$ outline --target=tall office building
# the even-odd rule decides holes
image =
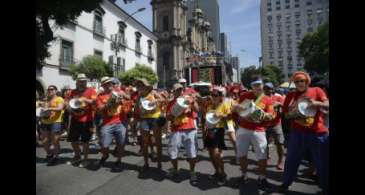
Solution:
[[[299,55],[299,51],[298,46],[306,33],[315,31],[318,26],[328,21],[329,9],[329,0],[261,0],[261,5],[260,9],[261,21],[262,61],[263,65],[273,64],[274,65],[278,65],[283,71],[286,80],[297,70],[303,67],[305,62]]]
[[[228,45],[228,39],[226,33],[220,33],[220,46],[219,50],[223,53],[225,58],[228,58],[229,54],[230,54],[228,48],[229,50]]]
[[[218,0],[188,0],[187,2],[188,10],[187,17],[188,21],[191,19],[193,10],[197,7],[201,9],[203,11],[206,18],[210,23],[211,25],[212,37],[214,41],[216,49],[220,48],[220,24],[219,7]]]

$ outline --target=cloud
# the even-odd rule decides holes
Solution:
[[[260,1],[258,0],[236,0],[236,2],[237,2],[235,6],[234,5],[230,12],[231,14],[235,14],[243,12],[251,8],[258,6]]]

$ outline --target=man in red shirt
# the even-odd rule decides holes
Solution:
[[[240,160],[241,170],[242,172],[241,183],[247,183],[247,176],[246,172],[248,163],[247,159],[247,155],[249,148],[250,144],[252,144],[258,160],[259,172],[259,176],[258,181],[260,189],[265,189],[270,187],[266,179],[267,153],[267,143],[265,131],[267,126],[266,125],[267,122],[272,120],[274,112],[272,103],[271,99],[263,93],[263,80],[259,77],[255,77],[251,83],[252,91],[244,92],[240,97],[238,104],[234,106],[234,111],[238,113],[247,109],[240,105],[243,101],[254,101],[255,105],[260,108],[261,111],[258,110],[248,116],[244,117],[239,116],[238,121],[239,127],[236,132],[237,146],[237,155]]]
[[[324,123],[324,114],[321,109],[329,109],[329,102],[326,95],[322,89],[317,87],[309,87],[311,80],[308,74],[304,72],[297,72],[293,74],[291,80],[295,82],[296,90],[288,93],[284,102],[283,108],[283,112],[286,118],[292,121],[291,130],[284,170],[282,189],[285,190],[291,185],[296,176],[298,168],[305,152],[309,150],[312,154],[319,178],[321,187],[325,195],[328,193],[328,160],[329,132]],[[314,117],[306,116],[302,116],[298,114],[298,101],[305,99],[309,101],[309,107],[313,107],[316,108],[316,113]]]
[[[102,157],[99,163],[99,167],[104,166],[105,163],[109,156],[109,147],[112,143],[113,136],[115,138],[116,144],[116,154],[117,160],[114,165],[113,170],[122,170],[122,165],[121,160],[122,156],[124,143],[125,143],[126,129],[122,122],[125,118],[121,118],[122,108],[123,109],[121,104],[122,98],[126,98],[127,96],[124,92],[113,87],[112,79],[108,77],[103,77],[101,80],[102,87],[104,88],[104,92],[103,92],[97,96],[96,103],[97,110],[102,116],[102,123],[100,132],[101,134],[101,147]],[[110,99],[115,97],[112,97],[112,92],[117,92],[120,98]],[[122,116],[123,117],[127,116]]]
[[[92,134],[93,120],[94,119],[92,106],[95,104],[96,92],[94,88],[88,88],[87,83],[88,79],[86,78],[85,74],[78,74],[76,81],[76,89],[72,90],[70,94],[69,93],[65,99],[67,105],[70,110],[71,114],[70,131],[68,136],[68,140],[71,144],[75,155],[73,159],[66,164],[78,165],[79,163],[79,167],[86,167],[89,163],[88,159],[89,149],[89,142],[91,138]],[[84,103],[82,109],[74,110],[70,109],[69,105],[69,101],[74,98],[78,98]],[[81,163],[81,151],[79,145],[80,137],[83,147],[84,159]]]
[[[171,123],[171,133],[169,142],[168,147],[168,151],[171,161],[173,168],[169,170],[168,177],[173,178],[178,175],[178,162],[177,158],[178,156],[179,146],[183,144],[186,151],[190,167],[190,181],[192,185],[195,185],[197,181],[197,177],[195,171],[195,167],[197,151],[196,144],[196,127],[194,123],[194,119],[193,112],[198,110],[198,106],[196,102],[191,96],[185,96],[186,100],[189,101],[190,105],[181,115],[176,117],[172,115],[173,106],[176,104],[177,98],[183,96],[183,86],[180,84],[175,84],[173,88],[174,90],[174,100],[170,101],[167,107],[167,118]]]
[[[283,170],[283,166],[284,146],[284,136],[281,121],[281,115],[280,110],[284,102],[284,97],[278,94],[274,94],[274,87],[272,83],[268,82],[269,83],[265,83],[264,89],[265,95],[266,95],[271,98],[274,105],[275,117],[273,121],[268,125],[268,129],[266,131],[267,139],[269,143],[270,138],[273,137],[275,142],[276,147],[278,156],[278,162],[276,168],[279,170]],[[268,159],[270,159],[269,150],[268,148]]]

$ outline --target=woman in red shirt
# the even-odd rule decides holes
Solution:
[[[316,167],[320,181],[320,185],[326,195],[328,191],[328,146],[329,142],[328,135],[328,129],[324,124],[324,115],[321,109],[329,109],[329,102],[326,95],[322,89],[317,87],[309,87],[311,80],[308,74],[304,72],[297,72],[293,74],[291,80],[295,82],[296,90],[288,93],[283,106],[283,113],[287,119],[291,120],[291,133],[288,146],[287,157],[285,163],[282,189],[285,190],[291,185],[296,176],[298,168],[305,152],[306,151],[311,151]],[[314,117],[305,117],[298,115],[298,102],[306,98],[309,102],[309,107],[314,107],[317,111]]]

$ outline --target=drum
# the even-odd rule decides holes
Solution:
[[[298,101],[298,105],[297,103],[298,109],[298,114],[301,116],[306,118],[307,117],[314,117],[316,115],[317,111],[317,109],[313,107],[308,107],[309,103],[310,102],[306,99],[305,99]]]
[[[220,118],[216,117],[214,112],[209,112],[207,113],[205,118],[206,118],[207,127],[209,128],[213,128],[220,120]]]
[[[243,111],[239,112],[240,117],[245,118],[249,116],[249,115],[253,113],[255,105],[253,101],[251,100],[246,100],[242,102],[241,105],[242,106],[245,108]]]
[[[38,108],[36,108],[36,116],[39,117],[40,117],[40,112],[41,114],[42,108],[40,107]]]
[[[141,104],[140,106],[142,110],[147,111],[151,111],[156,109],[157,105],[156,103],[152,103],[152,102],[143,98],[141,98]]]
[[[52,113],[52,111],[51,110],[47,110],[41,109],[40,112],[39,116],[42,118],[45,118],[46,119],[50,117]]]
[[[177,98],[176,102],[173,107],[171,113],[174,117],[178,117],[179,116],[183,113],[185,109],[189,107],[189,105],[185,99],[181,97]]]

